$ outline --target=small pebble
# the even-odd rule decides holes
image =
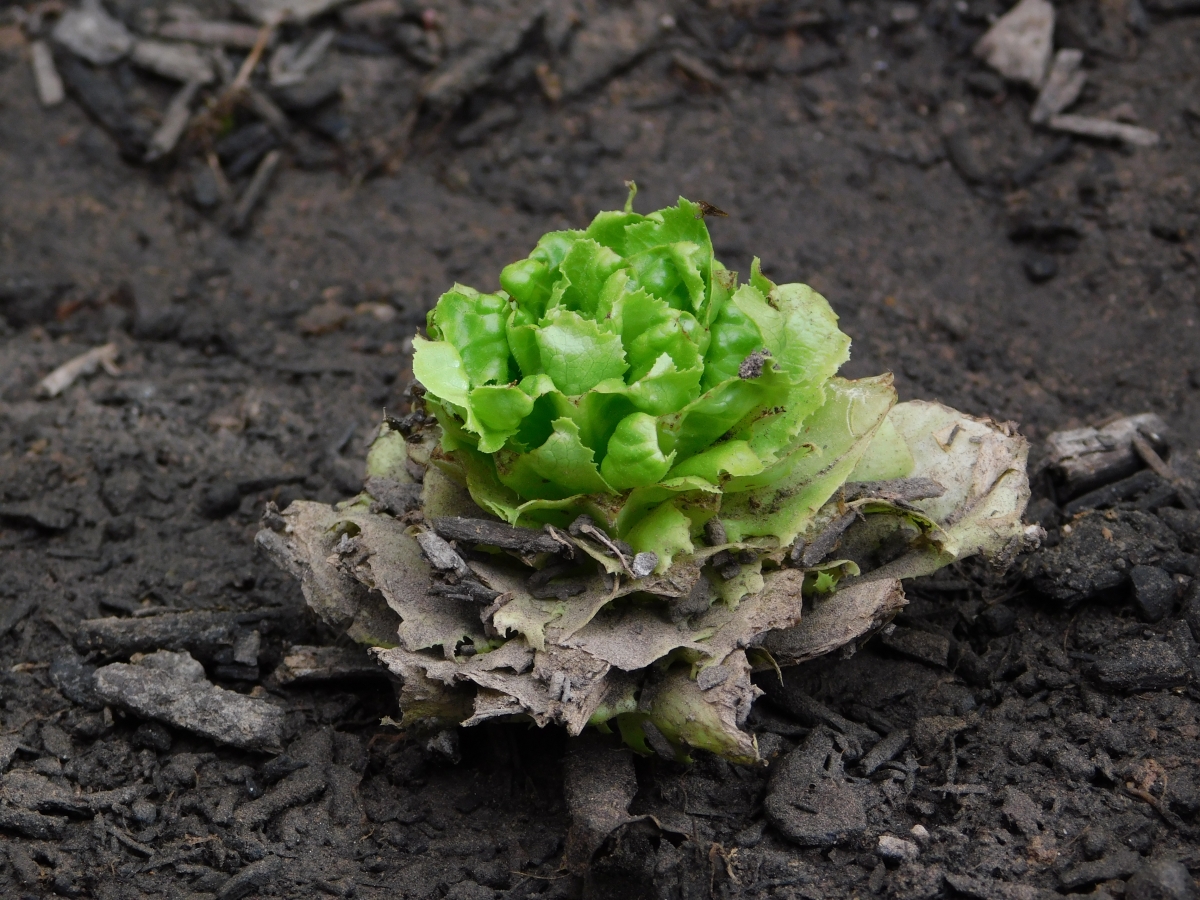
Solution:
[[[157,809],[154,804],[147,800],[142,799],[134,802],[131,806],[131,810],[134,820],[143,827],[147,827],[153,824],[157,817]]]
[[[880,835],[876,853],[883,859],[898,862],[915,860],[920,855],[920,849],[916,844],[908,840],[889,835]]]
[[[1058,274],[1058,263],[1053,257],[1038,253],[1032,253],[1024,260],[1024,270],[1029,280],[1036,284],[1047,282]]]

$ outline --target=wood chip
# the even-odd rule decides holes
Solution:
[[[974,47],[974,53],[1008,80],[1023,82],[1039,89],[1044,82],[1051,62],[1055,12],[1054,7],[1046,0],[1023,0],[997,20]]]
[[[169,22],[162,25],[158,30],[158,35],[164,38],[208,45],[248,50],[254,47],[260,30],[253,26],[235,22],[195,20]]]
[[[169,103],[160,125],[151,138],[146,157],[146,162],[151,162],[168,154],[175,148],[186,129],[191,115],[191,104],[201,85],[200,81],[193,80],[188,82],[177,92]]]
[[[65,98],[64,86],[55,66],[53,56],[47,43],[38,39],[31,44],[31,60],[39,102],[44,107],[49,108],[61,104]]]
[[[1087,74],[1080,69],[1083,58],[1083,52],[1075,49],[1061,49],[1056,55],[1048,77],[1030,114],[1030,121],[1034,124],[1044,124],[1068,107],[1077,100],[1087,80]]]
[[[1099,118],[1068,114],[1052,116],[1047,124],[1053,130],[1104,140],[1117,140],[1134,146],[1149,147],[1157,145],[1161,139],[1158,133],[1141,127]]]
[[[91,375],[101,367],[109,374],[115,376],[120,373],[115,364],[119,353],[116,343],[109,343],[80,355],[60,366],[44,378],[38,385],[38,392],[47,397],[56,397],[71,386],[81,377]]]

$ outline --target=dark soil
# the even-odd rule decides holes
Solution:
[[[772,768],[753,772],[701,755],[691,767],[640,759],[634,813],[653,813],[610,838],[586,879],[564,874],[563,735],[513,724],[468,730],[440,749],[378,724],[395,706],[385,680],[278,689],[262,684],[290,644],[333,642],[307,614],[297,584],[256,553],[253,539],[266,501],[337,500],[359,490],[365,449],[382,410],[404,410],[408,340],[439,293],[456,280],[485,289],[547,229],[585,224],[595,210],[618,206],[635,178],[643,211],[688,195],[730,213],[710,222],[719,256],[745,272],[755,254],[773,279],[808,281],[828,296],[855,342],[850,375],[894,371],[902,398],[937,398],[972,413],[1014,419],[1031,439],[1123,412],[1157,411],[1169,424],[1177,469],[1194,470],[1200,441],[1200,167],[1200,18],[1155,12],[1181,3],[1063,2],[1057,43],[1086,49],[1090,83],[1078,111],[1104,115],[1124,103],[1163,143],[1143,150],[1059,139],[1026,124],[1032,96],[996,82],[968,52],[1000,3],[931,1],[908,23],[888,3],[679,3],[653,9],[674,20],[643,53],[558,105],[544,99],[534,69],[560,61],[551,38],[532,38],[455,112],[423,112],[403,139],[423,70],[389,43],[327,17],[304,30],[338,29],[331,62],[343,81],[338,127],[308,121],[246,233],[230,236],[224,211],[196,207],[195,154],[157,169],[124,163],[116,142],[72,101],[49,112],[37,106],[23,32],[0,23],[0,772],[0,895],[95,897],[623,898],[941,896],[1027,900],[1051,894],[1194,898],[1200,863],[1200,526],[1163,484],[1067,523],[1049,499],[1035,507],[1048,544],[1005,576],[968,565],[912,586],[896,631],[846,659],[826,660],[767,679],[753,721]],[[263,637],[256,666],[196,651],[218,684],[277,701],[288,714],[283,757],[231,749],[96,703],[86,667],[109,659],[74,655],[81,620],[193,609],[234,611]],[[516,14],[499,1],[437,3],[449,59]],[[57,399],[38,399],[36,383],[60,363],[109,340],[120,347],[120,374],[85,377]],[[163,108],[172,87],[118,66],[111,78],[140,115]],[[125,0],[109,7],[132,24],[154,4]],[[265,822],[236,812],[262,796],[274,798]],[[210,0],[206,15],[229,16],[222,0]],[[794,27],[818,7],[822,23]]]

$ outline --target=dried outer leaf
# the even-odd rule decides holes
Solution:
[[[763,642],[763,646],[780,665],[794,665],[823,655],[870,635],[891,620],[907,603],[899,579],[886,578],[875,580],[856,579],[846,582],[824,601],[815,603],[799,623],[788,628],[772,631]]]
[[[443,659],[426,652],[413,652],[399,647],[377,652],[378,657],[389,669],[406,680],[417,672],[426,680],[452,687],[462,684],[472,684],[478,687],[472,714],[461,723],[469,727],[496,716],[528,715],[539,727],[554,722],[565,726],[570,734],[578,734],[588,722],[605,695],[604,677],[609,671],[608,664],[581,653],[555,647],[546,652],[534,651],[522,638],[512,638],[495,650],[469,657]],[[406,707],[406,724],[410,714]]]
[[[736,650],[758,645],[769,633],[792,627],[801,622],[803,611],[802,590],[804,582],[804,572],[796,569],[781,569],[763,576],[764,586],[762,591],[743,598],[736,608],[717,605],[695,621],[696,629],[711,629],[711,636],[698,640],[710,663],[723,659]]]
[[[584,627],[574,634],[563,639],[564,645],[582,650],[625,671],[635,671],[646,667],[676,649],[682,648],[700,652],[704,649],[696,640],[710,633],[708,629],[698,629],[687,622],[672,622],[664,610],[651,608],[643,603],[619,608],[603,610]]]
[[[421,507],[426,518],[457,516],[472,518],[483,518],[486,514],[473,501],[470,494],[464,486],[455,481],[437,465],[430,465],[424,474]]]
[[[400,482],[382,476],[368,475],[365,480],[364,491],[373,500],[372,507],[373,511],[382,511],[397,517],[413,511],[419,508],[422,486],[414,482]]]
[[[487,644],[476,603],[432,594],[430,569],[415,538],[407,534],[403,525],[390,517],[373,514],[361,508],[342,510],[339,521],[352,524],[358,528],[357,539],[366,552],[342,562],[361,583],[381,593],[388,604],[401,618],[398,632],[402,645],[410,651],[441,646],[446,659],[452,659],[458,644],[466,639],[477,646]]]
[[[526,587],[527,572],[488,562],[473,560],[468,564],[483,583],[501,594],[493,607],[485,611],[485,623],[491,625],[502,637],[514,633],[523,636],[530,646],[537,650],[545,650],[545,630],[548,624],[561,617],[566,607],[566,601],[554,599],[540,599],[533,597]]]
[[[610,834],[622,825],[639,820],[628,813],[629,806],[637,792],[637,780],[631,752],[627,748],[613,745],[611,740],[596,734],[588,734],[575,739],[569,746],[564,766],[564,793],[570,817],[564,861],[568,870],[580,875],[586,872],[593,856]]]
[[[449,685],[428,676],[422,664],[427,657],[419,654],[411,654],[398,648],[372,648],[370,652],[382,661],[392,673],[400,677],[402,684],[399,696],[399,706],[402,714],[401,723],[403,728],[434,729],[458,725],[472,714],[473,698],[469,685]],[[382,654],[391,653],[392,649],[400,651],[385,660]]]
[[[551,703],[550,714],[565,726],[571,736],[579,735],[592,718],[608,693],[605,679],[612,668],[609,664],[584,652],[562,647],[552,647],[535,655],[534,675],[550,686]]]
[[[731,654],[720,663],[729,675],[705,692],[684,666],[673,668],[643,689],[639,709],[659,731],[681,752],[684,747],[707,750],[739,765],[761,765],[756,738],[741,730],[753,702],[763,692],[750,682],[751,667],[743,650]]]
[[[762,559],[756,559],[751,563],[740,563],[740,571],[732,578],[727,580],[723,576],[709,579],[722,603],[730,607],[735,607],[745,596],[756,594],[763,590]]]
[[[256,535],[256,542],[278,566],[298,578],[307,603],[326,623],[359,643],[373,646],[388,647],[397,644],[400,621],[381,596],[327,562],[340,538],[332,529],[342,514],[328,506],[315,502],[295,501],[282,514],[287,526],[283,535],[265,528]]]
[[[388,424],[390,419],[380,425],[367,453],[366,464],[366,477],[385,478],[398,483],[412,483],[414,479],[408,464],[415,451],[401,432]]]
[[[1036,530],[1027,530],[1021,520],[1030,495],[1027,472],[1028,442],[1009,425],[968,416],[937,403],[914,401],[894,406],[888,417],[898,439],[908,448],[915,463],[909,477],[934,479],[946,489],[940,496],[914,501],[911,506],[941,528],[935,540],[868,574],[869,579],[908,578],[929,574],[957,559],[977,554],[994,561],[1005,563],[1036,538]]]

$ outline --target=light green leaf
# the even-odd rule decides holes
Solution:
[[[890,415],[884,421],[861,459],[848,479],[850,482],[890,480],[909,476],[915,463],[912,453],[904,439],[897,430]]]
[[[578,424],[567,418],[558,418],[553,423],[553,433],[540,447],[527,453],[517,454],[507,450],[499,451],[494,458],[499,481],[524,498],[558,500],[579,494],[612,492],[597,469],[592,451],[581,443]]]
[[[432,341],[416,336],[413,340],[414,351],[413,366],[414,377],[434,396],[461,407],[467,406],[470,383],[463,361],[457,349],[447,341]]]
[[[617,253],[593,240],[585,238],[575,242],[561,263],[560,270],[563,276],[559,283],[563,288],[558,302],[561,307],[581,313],[585,318],[594,319],[600,294],[609,278],[623,266],[623,260]]]
[[[659,447],[656,418],[645,413],[638,412],[625,417],[617,426],[608,443],[607,451],[601,466],[601,473],[607,483],[617,490],[648,486],[661,480],[670,468],[674,455],[664,455]]]
[[[506,330],[510,310],[507,298],[497,294],[482,294],[468,287],[456,285],[452,290],[442,295],[431,315],[438,335],[457,349],[472,384],[504,383],[510,380],[509,351]]]
[[[805,284],[785,284],[774,288],[769,297],[783,317],[783,334],[784,344],[775,362],[795,380],[819,385],[832,377],[849,358],[851,339],[838,328],[838,318],[824,297]]]
[[[705,359],[705,372],[702,384],[705,390],[738,377],[741,364],[749,355],[765,346],[764,338],[755,322],[733,302],[726,302],[713,323],[711,330],[711,339]]]
[[[760,473],[764,468],[762,460],[755,454],[748,442],[740,440],[734,440],[721,443],[685,460],[674,467],[670,472],[670,477],[698,476],[714,484],[721,484],[723,480],[722,476],[748,476]]]
[[[722,506],[721,517],[730,540],[769,535],[786,545],[807,528],[817,512],[848,477],[895,400],[890,376],[851,382],[834,378],[828,384],[828,398],[823,406],[806,420],[797,438],[798,443],[812,445],[814,450],[795,461],[787,475],[770,484],[747,491],[726,494]]]
[[[674,556],[680,553],[690,553],[695,549],[691,539],[692,520],[676,507],[677,499],[659,505],[637,523],[624,538],[637,552],[653,552],[658,555],[659,564],[655,572],[664,573],[670,566]]]
[[[544,370],[563,394],[571,396],[585,393],[604,379],[622,376],[628,368],[620,336],[601,329],[595,322],[583,318],[575,312],[556,309],[535,334]]]
[[[584,232],[576,230],[567,230],[547,233],[540,238],[536,247],[530,257],[544,264],[551,270],[556,270],[575,242],[583,236]]]
[[[776,286],[772,281],[762,274],[760,260],[757,256],[752,259],[750,282],[762,295],[768,296]]]
[[[626,227],[644,221],[644,217],[630,211],[603,211],[596,216],[585,232],[587,237],[623,256],[626,252]]]
[[[626,395],[637,409],[654,416],[665,415],[684,407],[699,396],[702,369],[698,366],[680,371],[669,354],[663,352],[648,373],[627,388]]]
[[[529,321],[535,321],[543,315],[553,287],[554,275],[544,262],[532,258],[528,258],[511,264],[502,270],[499,279],[502,287],[517,304],[519,308],[526,312]]]
[[[532,412],[535,401],[519,387],[510,385],[489,385],[474,388],[469,395],[468,412],[468,426],[475,425],[472,429],[482,437],[477,448],[483,453],[493,453],[503,447],[507,438],[517,432],[524,418]]]

